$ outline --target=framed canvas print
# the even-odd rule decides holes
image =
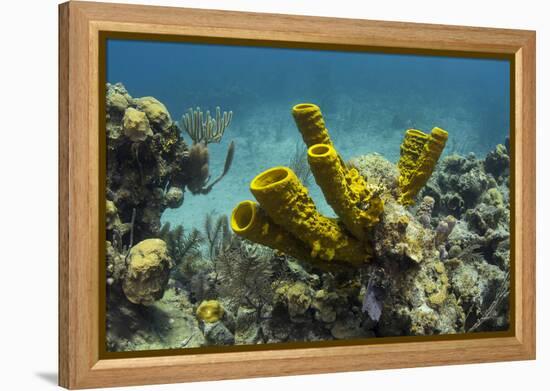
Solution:
[[[81,388],[529,359],[535,358],[535,32],[527,31],[79,2],[60,4],[60,385],[69,388]]]

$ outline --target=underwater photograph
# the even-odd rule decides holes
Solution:
[[[504,59],[219,44],[107,38],[105,54],[105,188],[105,346],[108,353],[246,345],[351,341],[363,342],[386,337],[434,336],[503,331],[511,329],[510,272],[511,62]]]

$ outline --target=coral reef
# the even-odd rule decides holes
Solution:
[[[291,111],[307,149],[296,148],[294,167],[302,166],[300,177],[289,167],[274,167],[258,174],[249,185],[256,201],[241,201],[229,216],[206,213],[202,229],[184,230],[182,225],[160,227],[160,214],[168,207],[185,207],[184,193],[203,194],[217,181],[209,182],[208,147],[230,124],[222,115],[200,117],[199,110],[188,113],[189,128],[200,125],[192,146],[188,148],[163,105],[151,98],[136,101],[119,85],[110,85],[107,98],[109,149],[116,154],[115,162],[108,165],[108,195],[106,204],[108,301],[107,322],[107,349],[117,351],[382,337],[389,336],[429,335],[501,330],[509,328],[510,255],[509,148],[499,145],[485,157],[449,155],[437,163],[448,134],[436,127],[430,136],[414,129],[407,131],[397,166],[376,153],[354,157],[346,164],[333,146],[319,107],[311,104],[296,105]],[[308,168],[338,218],[330,218],[319,213],[304,184]],[[152,135],[142,121],[133,121],[136,131],[125,133],[124,116],[130,108],[145,114]],[[234,153],[231,145],[222,176],[228,171]]]
[[[203,142],[194,145],[190,148],[181,135],[181,131],[163,104],[153,97],[132,98],[122,84],[107,84],[107,119],[106,125],[107,139],[107,199],[115,204],[120,221],[129,222],[135,208],[136,214],[133,229],[136,240],[155,237],[161,228],[160,217],[166,208],[176,208],[182,205],[186,188],[193,194],[204,194],[209,192],[229,171],[234,154],[234,143],[230,144],[223,173],[210,184],[209,161],[207,144]],[[128,232],[118,232],[114,235],[120,238]],[[223,134],[215,136],[217,141]]]
[[[207,142],[219,142],[230,122],[232,114],[222,116],[223,124],[215,125],[216,120],[207,115],[207,131],[211,126],[214,133],[211,137],[189,147],[182,136],[182,131],[172,119],[165,105],[153,97],[132,98],[122,84],[107,84],[106,103],[106,140],[107,148],[106,187],[106,236],[107,306],[109,314],[107,321],[108,342],[116,349],[123,349],[114,337],[124,330],[124,324],[133,322],[144,327],[148,316],[168,308],[172,311],[171,305],[164,301],[170,288],[170,276],[179,272],[181,259],[196,252],[196,244],[200,239],[195,232],[184,238],[182,228],[161,230],[160,218],[166,208],[178,208],[183,205],[186,190],[194,194],[207,194],[229,171],[234,156],[235,144],[230,142],[223,171],[218,178],[210,182],[208,151]],[[180,327],[189,328],[196,323],[186,316]],[[189,344],[199,340],[192,335]],[[173,288],[174,294],[179,295],[178,288]],[[187,314],[195,314],[191,309]]]
[[[448,269],[451,290],[460,302],[466,314],[463,331],[500,330],[508,328],[508,297],[510,262],[509,158],[506,148],[499,144],[483,160],[476,159],[473,153],[467,156],[451,155],[443,159],[422,193],[435,199],[433,213],[437,229],[445,228],[442,222],[451,220],[453,227],[442,247],[442,260]]]
[[[375,169],[372,176],[378,184],[369,183],[352,164],[346,165],[334,147],[319,107],[309,103],[301,103],[292,108],[293,117],[305,143],[308,147],[308,162],[317,184],[321,189],[328,203],[339,217],[339,221],[334,221],[318,213],[306,189],[292,170],[286,167],[275,167],[260,174],[251,182],[250,189],[262,208],[277,227],[278,232],[286,230],[311,250],[310,257],[302,258],[311,262],[317,258],[326,261],[344,262],[356,266],[363,264],[371,258],[372,248],[372,230],[379,222],[384,209],[383,193],[395,192],[394,181],[385,179],[379,168]],[[407,130],[401,150],[401,158],[399,164],[399,202],[405,205],[412,204],[414,198],[429,178],[445,145],[448,133],[439,128],[434,128],[431,134],[427,135],[418,130]],[[233,211],[234,232],[284,252],[280,244],[269,243],[258,235],[252,236],[250,230],[243,230],[236,218],[244,216],[242,203]],[[363,161],[356,159],[355,163],[363,173],[371,176]],[[379,161],[378,167],[392,165],[381,159],[369,159]],[[294,244],[291,249],[293,254],[297,254]]]
[[[330,155],[334,169],[329,176],[328,183],[317,181],[321,188],[331,189],[323,193],[341,220],[345,230],[358,240],[363,236],[342,218],[346,210],[329,198],[342,193],[353,199],[332,180],[343,177],[351,165],[362,176],[361,188],[367,188],[370,183],[380,186],[380,213],[366,231],[371,247],[371,263],[360,263],[362,277],[354,281],[364,289],[363,317],[367,313],[367,320],[348,315],[348,320],[331,326],[331,335],[342,335],[338,330],[352,318],[357,324],[370,324],[370,332],[380,336],[389,335],[418,335],[461,332],[472,330],[471,320],[473,311],[480,317],[484,310],[489,311],[491,320],[498,311],[487,306],[487,287],[478,290],[476,308],[466,303],[461,292],[453,285],[460,274],[454,266],[463,252],[454,238],[461,230],[454,227],[468,224],[467,231],[470,236],[476,231],[486,232],[489,227],[504,229],[509,221],[499,219],[500,214],[482,204],[457,217],[439,205],[446,195],[431,193],[431,186],[423,188],[434,170],[447,138],[447,132],[435,127],[430,136],[416,130],[407,132],[401,154],[398,181],[396,167],[381,157],[373,155],[352,159],[349,166],[344,166],[334,149],[318,107],[308,104],[295,106],[293,113],[306,144],[310,145],[309,160],[314,176],[322,176],[311,155]],[[254,210],[265,210],[266,218],[273,217],[274,222],[302,242],[309,244],[304,233],[311,229],[302,226],[300,230],[293,228],[294,222],[288,221],[295,215],[303,219],[309,212],[301,215],[292,208],[301,197],[276,198],[278,192],[288,193],[287,177],[292,176],[287,168],[276,167],[261,174],[251,182],[251,190],[260,203]],[[316,321],[335,322],[337,312],[327,302],[338,301],[338,295],[324,290],[315,291],[310,285],[290,281],[278,286],[275,298],[275,307],[285,307],[291,322],[303,323],[309,310],[314,312]],[[494,188],[487,192],[485,182],[506,182],[507,172],[500,172],[496,181],[490,173],[483,172],[481,184],[462,179],[456,183],[469,183],[464,194],[476,195],[476,203],[483,199],[494,208],[506,205],[502,194]],[[501,288],[509,283],[499,272],[492,277],[486,274],[478,281],[492,281]],[[501,257],[506,251],[501,240],[508,235],[502,232],[492,239],[497,245]],[[503,149],[497,146],[497,152],[491,152],[484,162],[477,160],[475,166],[482,169],[486,162],[501,154]],[[424,197],[422,203],[414,210],[406,209],[422,190]],[[284,252],[281,247],[252,236],[247,238]],[[444,177],[439,172],[453,165],[448,157],[434,177]],[[256,193],[258,177],[262,181],[259,188],[266,188],[269,195]],[[283,211],[269,204],[282,201],[287,208]],[[501,290],[497,300],[502,311],[505,293]],[[364,331],[352,331],[345,335],[370,335]],[[316,133],[327,144],[315,145]],[[310,261],[317,255],[311,252],[311,257],[296,256],[302,260]],[[373,168],[366,162],[377,162],[371,166],[390,167],[386,169]],[[508,323],[504,320],[492,321],[502,326]],[[310,205],[299,210],[312,210]],[[363,223],[362,227],[369,227],[369,223]],[[502,171],[506,168],[503,164],[499,166]],[[243,207],[241,203],[234,213]],[[284,218],[274,216],[285,214]]]

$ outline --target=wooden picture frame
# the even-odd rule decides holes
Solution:
[[[303,374],[533,359],[535,355],[535,48],[535,32],[531,31],[281,15],[70,1],[59,6],[59,320],[59,385],[72,389],[82,388],[183,382],[192,381]],[[392,339],[369,344],[349,344],[337,346],[124,358],[103,358],[100,349],[101,334],[98,326],[102,318],[100,301],[101,251],[100,229],[102,213],[100,175],[102,161],[105,157],[98,135],[101,92],[99,85],[100,36],[104,32],[111,32],[208,39],[228,39],[250,42],[308,47],[354,48],[358,50],[379,50],[403,53],[426,53],[484,57],[499,56],[510,59],[512,64],[513,140],[513,236],[512,308],[513,328],[507,335],[496,337],[483,335],[473,338]]]

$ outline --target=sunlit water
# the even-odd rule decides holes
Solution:
[[[111,83],[122,82],[132,97],[153,96],[166,105],[174,120],[178,121],[188,108],[200,106],[204,110],[214,111],[216,105],[235,114],[220,144],[209,144],[211,174],[214,179],[221,173],[229,141],[235,141],[236,147],[233,164],[227,176],[207,195],[193,195],[186,191],[184,204],[178,209],[165,211],[163,221],[184,225],[186,229],[194,227],[202,228],[205,214],[209,212],[228,214],[239,201],[253,198],[248,189],[251,179],[263,170],[279,165],[288,165],[301,139],[290,113],[292,105],[303,102],[313,102],[321,107],[334,144],[345,160],[375,151],[396,163],[400,144],[405,130],[412,127],[429,132],[435,125],[450,132],[446,152],[485,154],[509,134],[509,62],[504,60],[468,59],[441,57],[310,50],[113,40],[109,40],[107,48],[107,80]],[[310,191],[321,213],[333,214],[312,180]],[[191,139],[184,132],[184,137],[190,145]]]

